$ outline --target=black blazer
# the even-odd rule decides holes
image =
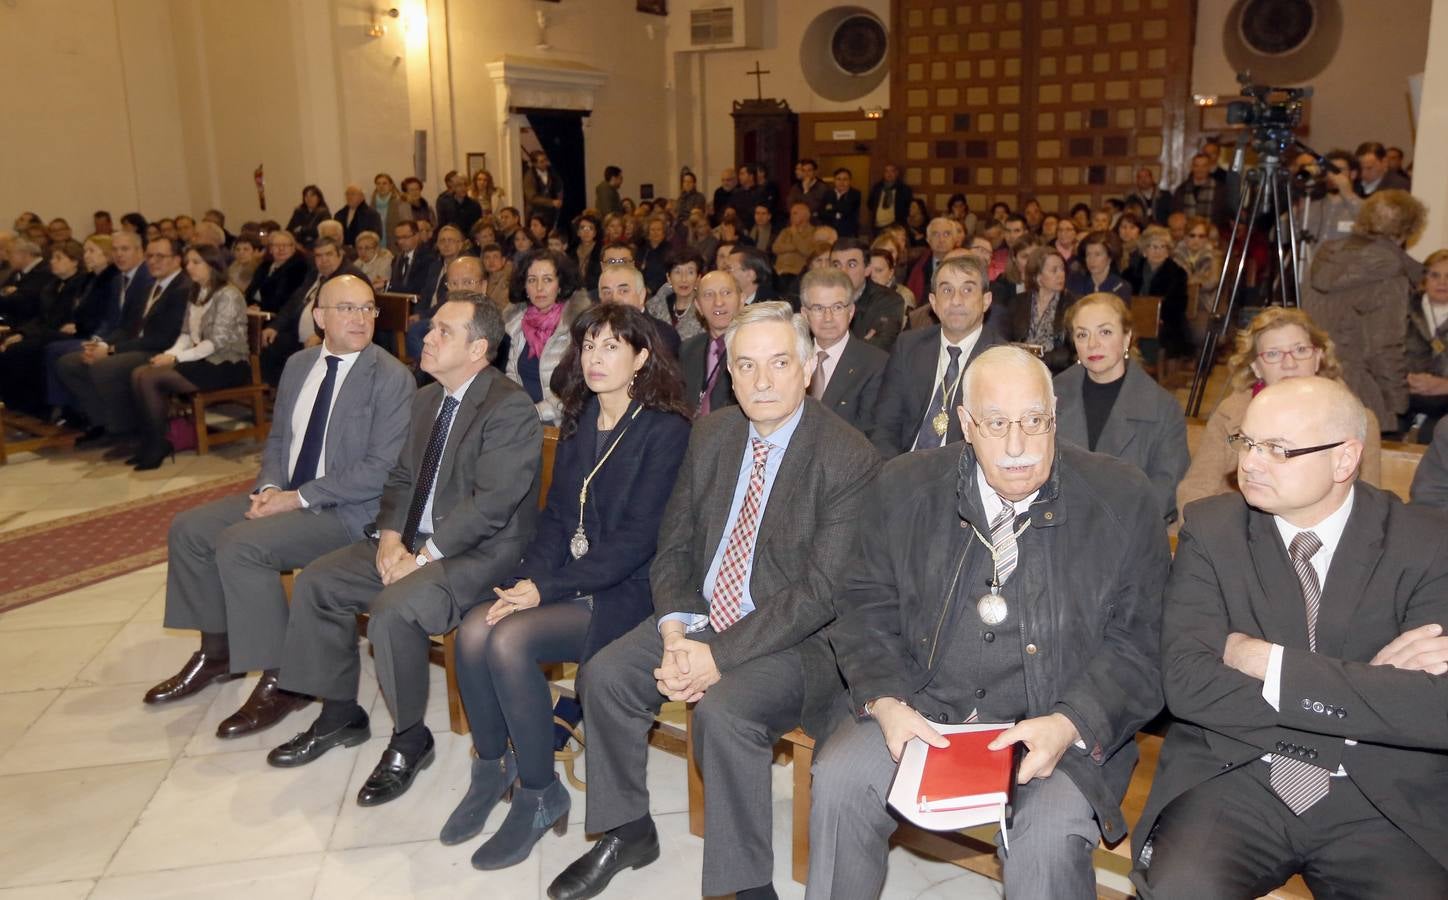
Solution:
[[[913,195],[911,188],[898,179],[894,186],[895,190],[894,201],[894,223],[904,226],[908,217],[909,208]],[[871,223],[873,226],[875,213],[879,205],[881,195],[887,187],[883,179],[874,184],[869,191],[867,204]]]
[[[355,246],[357,236],[364,231],[371,231],[377,234],[384,245],[388,236],[383,233],[383,224],[379,212],[364,201],[354,211],[349,207],[345,206],[336,213],[335,219],[344,225],[344,244],[349,247]]]
[[[272,267],[270,263],[259,265],[246,291],[245,298],[248,304],[258,306],[264,311],[277,314],[306,279],[311,264],[301,253],[295,253],[279,267]]]
[[[121,341],[134,337],[139,330],[141,315],[154,280],[147,266],[142,264],[134,272],[129,287],[123,291],[125,274],[118,271],[102,328],[96,331],[107,343],[113,346]]]
[[[77,301],[72,320],[76,326],[76,337],[85,337],[108,334],[119,325],[121,305],[119,296],[121,273],[112,263],[89,280],[84,292]]]
[[[1139,825],[1132,830],[1134,856],[1163,809],[1177,797],[1232,768],[1255,764],[1264,753],[1294,753],[1334,772],[1341,764],[1372,805],[1442,865],[1448,866],[1448,752],[1448,679],[1423,672],[1367,664],[1379,650],[1403,632],[1422,625],[1448,621],[1448,530],[1439,511],[1404,505],[1396,496],[1358,481],[1354,488],[1354,505],[1325,579],[1317,629],[1317,652],[1309,652],[1301,587],[1271,515],[1250,507],[1239,493],[1217,495],[1187,505],[1165,598],[1162,651],[1165,696],[1174,717]],[[1284,646],[1278,712],[1262,700],[1262,683],[1224,665],[1221,654],[1228,634],[1238,632]],[[1281,803],[1264,789],[1263,804]]]
[[[305,279],[274,319],[269,323],[270,327],[281,333],[296,333],[301,314],[305,307],[307,295],[320,276],[319,272],[314,268],[309,268]],[[344,275],[352,275],[368,283],[368,277],[352,263],[344,263],[330,276],[324,279],[322,283]]]
[[[139,331],[130,337],[114,344],[113,348],[116,353],[141,351],[153,354],[160,353],[172,346],[184,326],[187,308],[194,285],[186,272],[182,269],[165,289],[140,324]],[[142,297],[137,312],[143,312],[147,297]]]
[[[829,379],[821,404],[863,433],[869,434],[885,369],[890,357],[886,352],[855,337],[847,335],[845,347]]]
[[[579,524],[579,487],[601,457],[597,452],[598,400],[591,398],[580,417],[576,433],[558,443],[547,502],[539,517],[537,530],[516,571],[516,579],[531,579],[545,604],[592,595],[594,612],[579,662],[587,661],[596,651],[632,629],[653,611],[649,574],[666,505],[687,445],[691,425],[681,415],[645,408],[630,422],[633,405],[605,442],[605,452],[615,439],[620,443],[590,483],[583,525],[590,544],[589,552],[579,560],[572,557],[569,544]]]
[[[1065,329],[1066,312],[1078,298],[1068,290],[1063,290],[1058,300],[1053,321],[1053,331],[1056,336],[1055,346],[1046,352],[1043,359],[1054,376],[1071,366],[1075,359],[1074,345]],[[1008,322],[1009,339],[1013,342],[1024,342],[1028,339],[1035,300],[1034,292],[1021,292],[1012,297],[1009,310],[1010,314]]]
[[[706,331],[683,341],[679,348],[679,360],[685,376],[685,400],[691,411],[697,411],[703,390],[708,378],[708,345],[711,338]],[[721,355],[718,365],[719,369],[710,401],[710,410],[714,411],[737,403],[732,388],[732,379],[727,364],[727,355]]]
[[[892,288],[882,286],[867,278],[863,292],[855,304],[856,309],[851,325],[851,334],[888,353],[893,348],[902,328],[905,314],[904,299],[900,293]]]
[[[391,275],[387,287],[390,292],[408,293],[418,295],[420,299],[433,288],[436,282],[441,260],[434,249],[420,244],[413,252],[413,258],[404,277],[403,266],[406,254],[399,251],[394,256]]]
[[[16,270],[0,290],[0,311],[12,327],[22,325],[40,315],[47,289],[51,282],[55,280],[46,261],[43,259],[26,274]]]
[[[59,331],[62,326],[73,321],[78,304],[88,291],[92,278],[90,272],[80,271],[67,280],[53,279],[45,287],[39,314],[19,330],[27,341],[34,341],[42,344],[71,337]],[[77,336],[86,337],[77,329]]]
[[[827,191],[820,212],[821,223],[835,228],[840,237],[853,237],[858,235],[861,201],[860,191],[852,187],[841,197],[832,188]]]
[[[935,374],[940,350],[941,328],[938,324],[922,329],[908,331],[899,338],[887,364],[868,436],[885,459],[910,451],[936,387]],[[985,350],[1000,343],[984,326],[965,364],[966,367]],[[964,440],[961,427],[953,406],[948,411],[950,420],[945,443]]]

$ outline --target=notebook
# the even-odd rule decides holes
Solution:
[[[950,748],[932,748],[919,739],[912,739],[904,748],[888,798],[889,805],[908,821],[928,830],[951,831],[995,823],[1000,825],[1003,841],[1009,823],[1019,744],[994,753],[985,749],[990,741],[1015,723],[934,726],[951,742]]]

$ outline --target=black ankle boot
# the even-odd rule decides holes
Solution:
[[[483,870],[503,869],[523,861],[530,855],[535,844],[550,828],[559,836],[566,832],[571,799],[565,787],[555,778],[547,788],[540,790],[529,790],[520,786],[515,791],[508,814],[499,830],[472,855],[472,867]]]
[[[465,795],[442,827],[439,838],[443,845],[454,845],[473,838],[482,831],[491,812],[500,800],[511,798],[517,776],[515,757],[510,749],[499,759],[492,760],[476,759],[472,761],[470,785]]]

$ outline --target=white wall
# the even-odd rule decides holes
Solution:
[[[1428,207],[1429,219],[1427,228],[1410,250],[1417,258],[1422,259],[1435,250],[1448,246],[1448,157],[1442,150],[1448,143],[1448,53],[1440,52],[1429,57],[1426,64],[1420,120],[1417,132],[1413,194]],[[1448,0],[1432,0],[1431,20],[1423,30],[1429,34],[1430,46],[1448,49]]]
[[[1310,133],[1304,140],[1322,153],[1339,146],[1350,150],[1366,139],[1407,148],[1413,145],[1406,79],[1423,71],[1428,45],[1428,13],[1431,0],[1391,0],[1382,3],[1369,0],[1339,0],[1343,15],[1342,40],[1329,66],[1308,81],[1314,88]],[[1236,75],[1222,48],[1223,26],[1234,0],[1197,0],[1198,13],[1191,91],[1204,95],[1236,94]]]

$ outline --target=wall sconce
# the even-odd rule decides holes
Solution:
[[[875,120],[883,119],[884,113],[883,108],[877,106],[862,110],[862,111],[866,119]]]
[[[394,20],[399,18],[400,13],[397,8],[393,7],[385,10],[381,10],[374,14],[374,18],[373,23],[368,31],[369,36],[373,38],[383,38],[387,33],[388,29],[384,19],[389,18]]]

